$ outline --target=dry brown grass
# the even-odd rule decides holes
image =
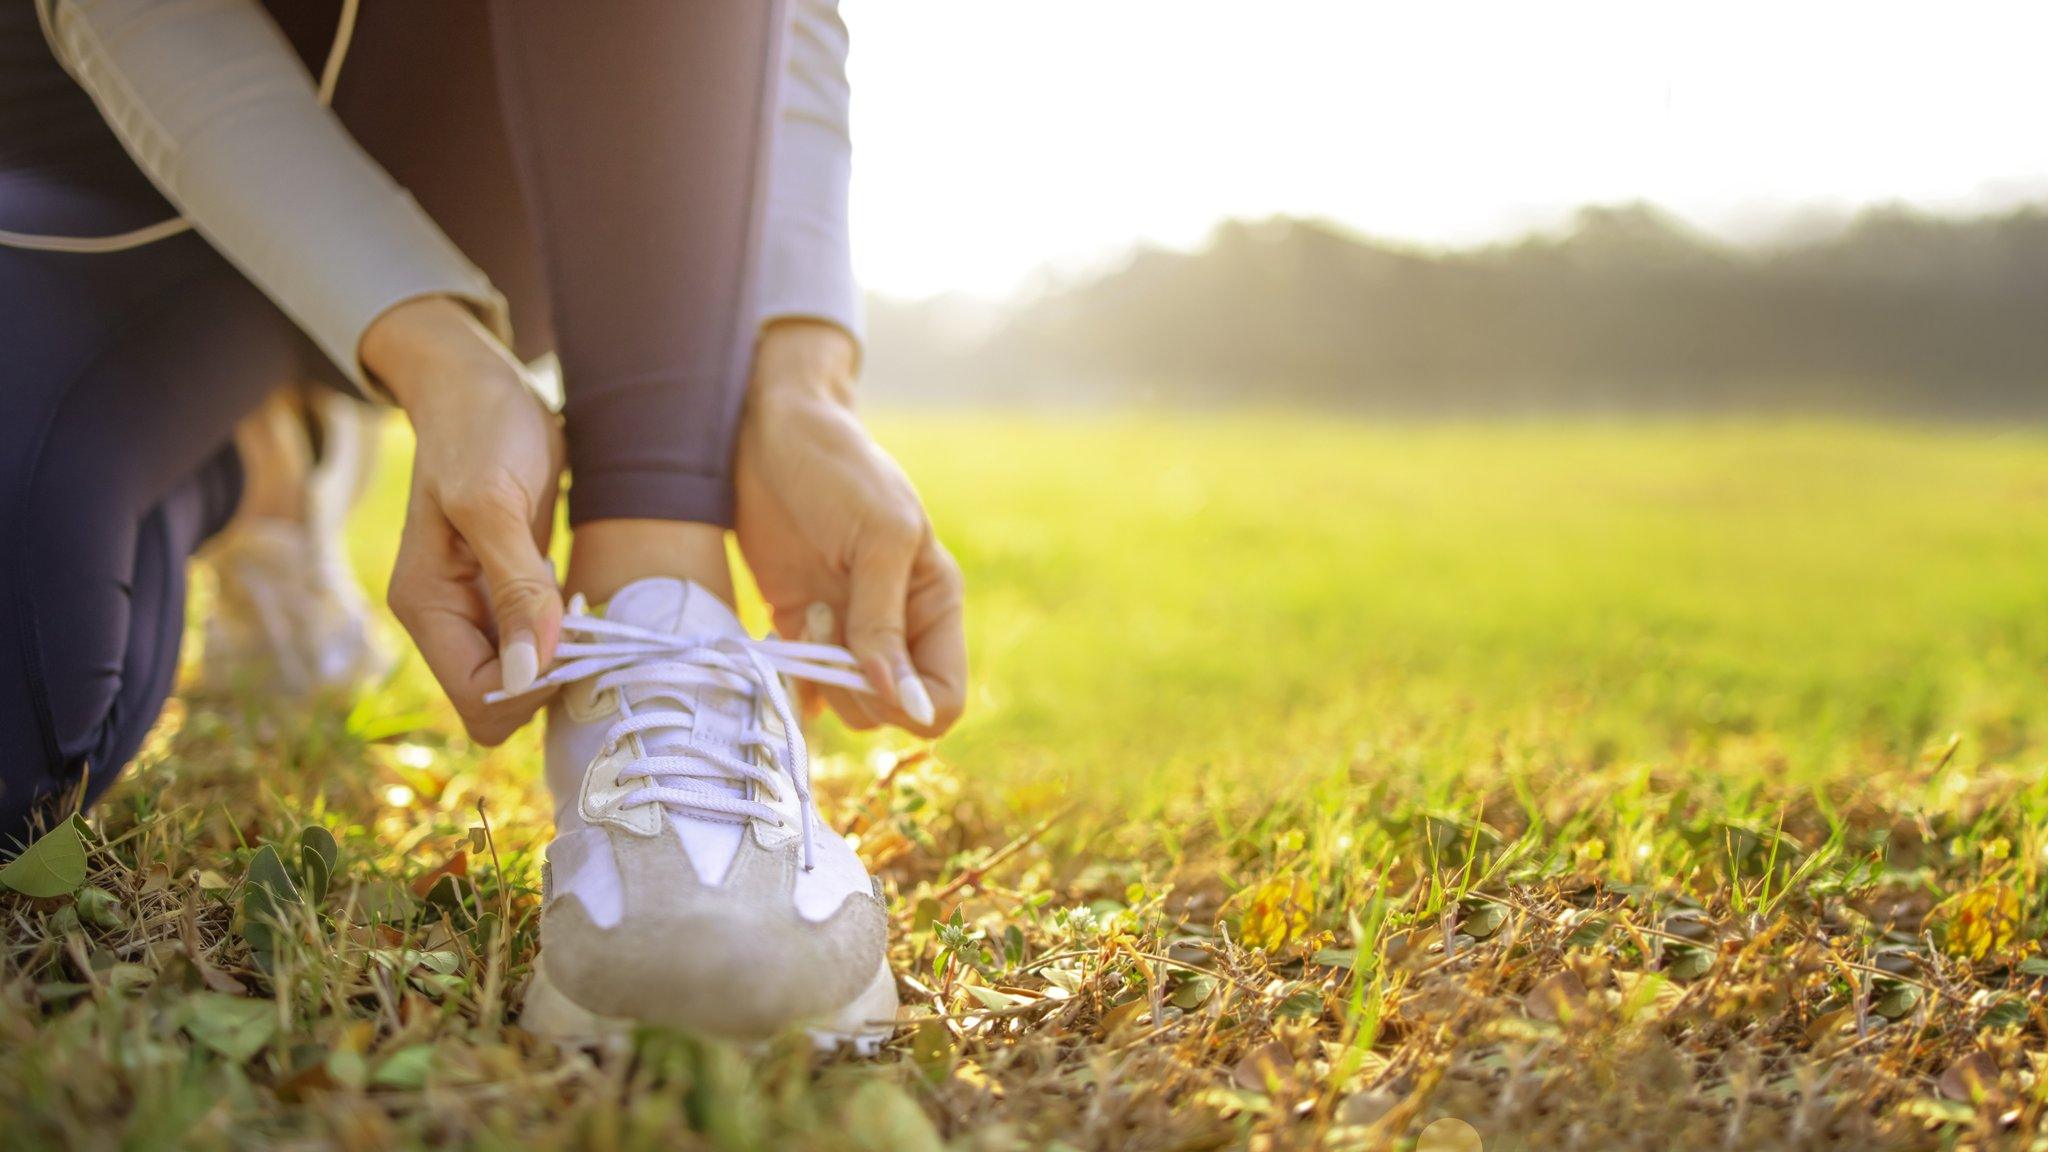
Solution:
[[[2039,581],[2048,452],[1886,433],[1785,433],[1762,449],[1669,430],[1600,455],[1598,434],[1503,436],[1358,450],[1357,433],[1307,432],[1284,468],[1225,434],[1187,446],[1147,436],[1065,453],[1059,478],[1032,466],[1065,431],[1013,455],[960,452],[957,429],[905,436],[905,455],[930,488],[1003,501],[974,519],[940,508],[976,590],[980,712],[938,752],[824,732],[823,804],[888,884],[906,1025],[877,1062],[820,1059],[794,1040],[757,1054],[654,1031],[609,1058],[544,1045],[518,1028],[548,822],[533,734],[488,753],[463,743],[416,666],[353,709],[278,716],[235,699],[176,703],[134,777],[89,817],[89,879],[66,897],[0,896],[0,1147],[306,1147],[990,1149],[1407,1148],[1438,1117],[1469,1121],[1488,1149],[2041,1149],[2048,1039],[2040,948],[2048,829],[2039,674],[2048,664]],[[324,900],[291,904],[266,968],[250,946],[247,877],[265,844],[294,864],[308,824],[332,830],[339,858]],[[1188,468],[1156,498],[1184,509],[1190,485],[1209,485],[1200,524],[1168,518],[1146,489],[1105,498],[1100,471],[1147,475]],[[1377,527],[1358,537],[1288,492],[1376,494]],[[1447,456],[1518,479],[1437,490]],[[1086,499],[1093,512],[1054,532],[1044,525]]]

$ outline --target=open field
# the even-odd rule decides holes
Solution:
[[[825,813],[853,832],[890,887],[909,1026],[879,1064],[817,1063],[795,1042],[758,1054],[647,1032],[629,1061],[556,1051],[517,1029],[547,830],[535,731],[489,753],[466,745],[416,660],[351,711],[277,716],[248,699],[177,703],[138,772],[89,818],[90,886],[70,898],[0,897],[0,1147],[934,1148],[1408,1148],[1430,1120],[1458,1117],[1502,1149],[2048,1148],[2048,960],[2037,947],[2048,902],[2048,433],[1830,425],[1365,426],[1287,418],[1061,423],[964,416],[881,422],[969,575],[977,687],[969,720],[935,750],[824,732]],[[305,825],[331,829],[339,848],[324,898],[293,903],[260,971],[236,909],[263,844],[297,865]],[[403,469],[391,468],[357,528],[357,561],[380,583],[403,503]]]

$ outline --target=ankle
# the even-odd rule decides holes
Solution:
[[[235,514],[235,522],[262,520],[304,523],[308,509],[308,478],[312,467],[311,450],[299,413],[282,391],[238,423],[232,439],[243,469],[243,492]]]
[[[685,579],[704,587],[729,605],[735,600],[724,529],[711,524],[645,519],[605,519],[586,522],[575,529],[565,590],[571,594],[581,594],[593,603],[602,603],[632,581],[653,577]]]

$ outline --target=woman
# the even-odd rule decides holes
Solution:
[[[0,597],[0,842],[102,792],[134,752],[169,690],[182,621],[184,561],[253,495],[281,483],[234,432],[280,385],[323,381],[401,406],[418,434],[412,491],[389,601],[476,740],[501,741],[548,700],[547,776],[558,806],[527,1025],[567,1037],[638,1019],[752,1037],[800,1023],[824,1041],[873,1044],[895,1010],[877,891],[846,843],[815,825],[803,741],[780,677],[814,680],[847,720],[937,734],[956,719],[965,696],[960,581],[908,482],[852,415],[858,306],[846,251],[845,34],[831,5],[508,0],[372,5],[354,22],[315,0],[41,0],[0,11],[0,225],[15,237],[122,235],[180,213],[197,230],[108,254],[0,248],[1,526],[8,545]],[[783,632],[843,641],[848,648],[748,640],[733,616],[723,535],[732,527]],[[565,447],[574,540],[561,586],[544,553]],[[560,357],[567,403],[560,425],[538,400],[523,362],[551,347]],[[336,45],[317,87],[307,63]]]

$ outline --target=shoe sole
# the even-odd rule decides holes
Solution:
[[[548,977],[543,957],[536,957],[534,971],[527,989],[519,1023],[530,1033],[563,1045],[597,1048],[610,1051],[624,1048],[639,1022],[628,1018],[601,1015],[587,1009],[560,991]],[[804,1027],[816,1050],[829,1053],[845,1049],[860,1057],[873,1057],[894,1033],[899,1002],[893,976],[885,959],[875,977],[859,995],[835,1012],[831,1020]]]

